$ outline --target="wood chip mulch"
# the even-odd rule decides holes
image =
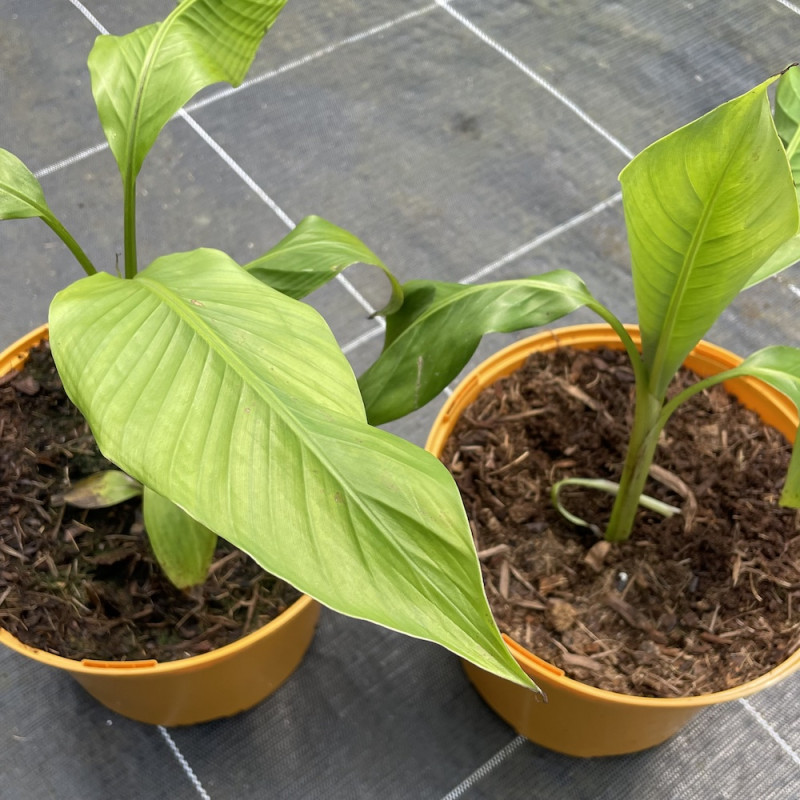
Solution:
[[[548,496],[553,482],[567,475],[618,480],[632,417],[633,374],[624,354],[611,351],[577,352],[566,350],[532,356],[524,369],[486,389],[459,421],[442,457],[460,487],[471,522],[489,598],[501,630],[573,678],[603,689],[644,696],[681,697],[722,690],[759,676],[781,662],[800,645],[800,511],[777,506],[791,451],[786,440],[719,387],[695,396],[673,416],[662,436],[647,493],[682,508],[683,514],[667,520],[642,510],[630,541],[611,545],[589,530],[570,525],[553,509]],[[562,493],[566,508],[602,530],[610,512],[611,499],[602,493],[573,489]],[[686,386],[697,377],[682,371],[677,386]]]

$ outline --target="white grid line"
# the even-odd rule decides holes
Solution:
[[[182,108],[178,114],[195,132],[222,160],[276,215],[288,228],[294,229],[297,225],[283,210],[218,142]],[[369,302],[343,274],[339,273],[335,279],[358,304],[372,316],[376,310]],[[385,327],[384,319],[378,317],[377,320],[381,329]]]
[[[283,210],[218,142],[182,108],[178,114],[195,132],[222,160],[276,215],[289,229],[294,229],[297,225]],[[371,315],[375,313],[375,309],[345,276],[340,273],[334,279]],[[382,329],[386,325],[382,318],[377,318]]]
[[[741,698],[739,702],[756,720],[759,724],[788,755],[799,768],[800,766],[800,757],[766,720],[745,698]]]
[[[288,228],[294,229],[297,225],[283,210],[227,152],[189,113],[182,109],[177,113],[189,126],[220,158],[259,199],[269,207]]]
[[[375,327],[359,335],[341,347],[343,354],[347,355],[378,336],[383,332],[383,326],[376,325]]]
[[[199,779],[167,730],[163,725],[157,725],[158,730],[181,767],[183,771],[195,788],[199,796],[204,800],[211,800],[211,796],[207,793]]]
[[[464,795],[465,792],[488,775],[504,761],[521,747],[528,740],[522,736],[518,735],[508,744],[499,751],[449,792],[440,800],[456,800]]]
[[[588,210],[577,215],[558,225],[527,243],[503,256],[499,259],[461,280],[460,283],[471,284],[485,277],[505,265],[528,253],[561,234],[579,225],[618,203],[622,197],[621,192],[618,192],[608,198],[598,203]]]
[[[34,173],[37,178],[43,177],[63,169],[105,150],[110,149],[107,141],[99,144],[95,145],[43,168]]]
[[[456,19],[482,41],[492,48],[563,104],[602,137],[630,160],[635,155],[621,142],[592,118],[558,89],[535,72],[522,61],[480,29],[466,17],[448,5],[448,0],[436,0],[436,4]]]
[[[621,191],[598,203],[586,211],[580,213],[531,240],[471,274],[459,280],[460,284],[470,284],[487,276],[504,266],[525,255],[556,237],[585,222],[603,211],[616,205],[621,199]],[[345,356],[382,333],[383,328],[376,327],[358,336],[343,346],[342,350]]]
[[[223,161],[279,218],[289,229],[294,229],[297,225],[281,208],[216,140],[185,111],[181,109],[178,114]],[[375,314],[375,309],[347,278],[340,273],[335,278],[352,297],[370,314]],[[380,325],[385,327],[385,322],[379,318]]]
[[[785,7],[794,13],[800,15],[800,8],[796,5],[788,0],[775,0],[777,2]]]
[[[102,34],[106,35],[110,33],[89,10],[78,0],[67,0]]]

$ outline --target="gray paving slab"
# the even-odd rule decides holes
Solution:
[[[751,86],[797,58],[800,8],[782,0],[579,2],[500,0],[392,3],[387,0],[291,0],[256,59],[249,86],[232,94],[205,90],[191,115],[225,152],[216,152],[182,120],[171,121],[141,175],[142,259],[200,244],[218,247],[244,262],[272,244],[307,213],[320,214],[360,235],[403,280],[418,277],[494,280],[571,267],[626,321],[635,318],[616,176],[633,150]],[[0,658],[0,798],[43,798],[362,798],[508,800],[537,797],[649,799],[800,798],[799,675],[747,701],[710,709],[663,747],[633,756],[585,761],[555,755],[518,738],[474,694],[454,657],[429,644],[326,612],[306,661],[279,691],[256,709],[232,719],[168,732],[131,722],[105,711],[72,682],[4,650]],[[119,192],[116,166],[103,141],[89,92],[84,56],[97,31],[81,8],[114,33],[168,14],[174,0],[144,0],[125,4],[94,0],[0,0],[0,146],[14,150],[39,171],[83,153],[80,159],[40,176],[50,202],[98,264],[111,271],[122,244],[117,212],[107,198]],[[80,274],[61,244],[37,221],[20,221],[0,227],[0,341],[7,342],[44,320],[51,295]],[[795,270],[742,295],[711,331],[716,342],[742,353],[780,341],[799,344],[800,281]],[[381,348],[377,324],[342,283],[333,283],[309,300],[329,322],[359,373]],[[422,444],[441,399],[389,428]],[[386,287],[374,271],[361,270],[347,275],[371,306],[380,305]],[[482,344],[472,363],[516,337],[497,335]],[[588,312],[578,311],[567,322],[595,321]]]

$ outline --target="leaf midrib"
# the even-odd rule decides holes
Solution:
[[[131,108],[128,121],[128,130],[131,131],[126,150],[127,170],[127,177],[128,181],[132,180],[135,173],[134,166],[136,147],[139,137],[139,125],[141,118],[141,107],[142,99],[150,81],[153,71],[152,66],[164,40],[179,17],[200,0],[184,0],[159,24],[148,48],[137,82],[134,102]]]
[[[694,273],[694,267],[700,247],[704,241],[703,237],[715,208],[725,180],[738,151],[738,148],[745,134],[741,129],[736,148],[732,149],[729,157],[715,184],[714,189],[699,222],[695,227],[690,245],[683,260],[677,283],[671,294],[650,372],[650,391],[654,394],[658,394],[658,388],[661,383],[661,376],[668,353],[668,347],[672,341],[677,321],[690,280]]]
[[[269,390],[269,384],[265,383],[256,372],[249,367],[246,362],[232,350],[222,337],[214,331],[213,327],[198,314],[193,312],[184,298],[166,287],[163,283],[145,276],[141,272],[135,280],[140,285],[152,292],[157,298],[161,300],[184,322],[207,343],[210,348],[250,386],[263,388],[266,394],[274,400],[274,405],[287,409],[287,416],[291,416],[286,405],[280,401],[277,394]],[[249,376],[250,382],[246,382]]]
[[[158,281],[145,277],[140,274],[135,281],[144,288],[150,291],[161,300],[186,324],[208,344],[209,348],[221,358],[227,366],[239,375],[244,384],[252,387],[270,409],[274,410],[292,432],[299,443],[315,456],[318,462],[327,468],[329,474],[333,475],[355,505],[359,507],[364,515],[378,527],[376,516],[367,505],[361,502],[351,483],[344,478],[341,473],[326,456],[324,448],[315,446],[313,437],[303,436],[302,432],[306,429],[298,417],[259,377],[224,341],[205,320],[198,315],[191,312],[183,298],[168,289]],[[339,415],[345,419],[350,419],[344,414],[331,409],[326,409],[326,413]],[[247,377],[253,379],[248,383]]]

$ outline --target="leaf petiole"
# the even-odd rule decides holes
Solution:
[[[87,275],[94,275],[97,271],[91,261],[77,242],[59,220],[51,213],[43,213],[41,218],[61,240],[74,256]]]

